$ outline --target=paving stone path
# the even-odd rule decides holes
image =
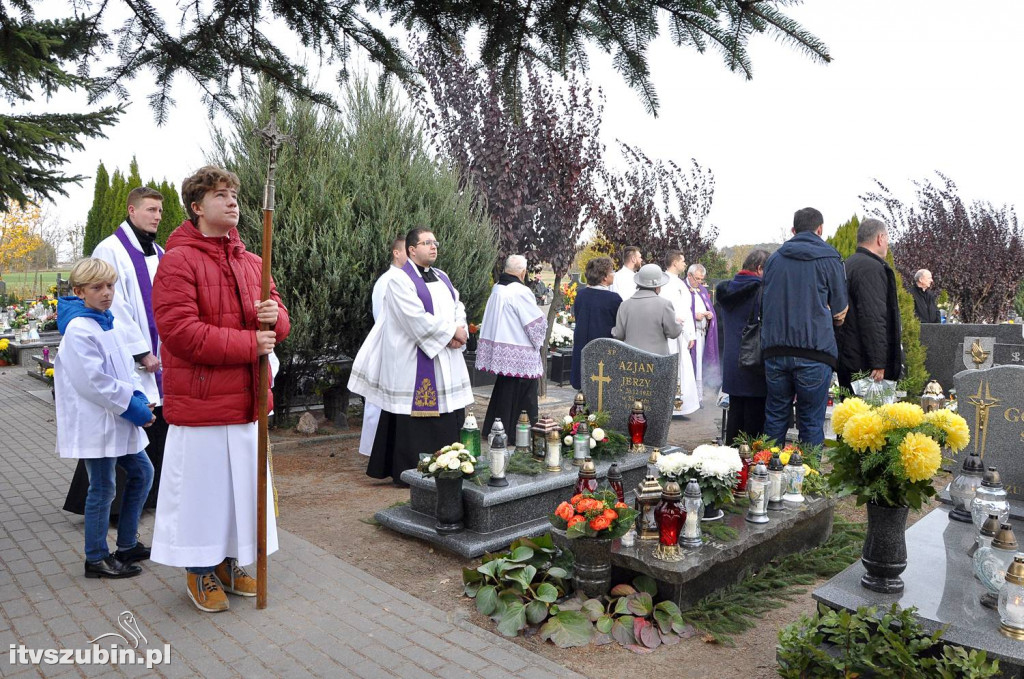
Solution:
[[[141,577],[118,581],[84,579],[82,518],[60,509],[74,469],[74,462],[56,457],[54,407],[46,401],[45,385],[26,376],[25,368],[0,368],[0,676],[256,677],[361,677],[365,678],[472,677],[538,679],[576,675],[498,636],[470,624],[457,613],[442,611],[369,575],[295,535],[279,530],[281,550],[270,557],[269,607],[257,612],[253,601],[231,597],[232,610],[218,614],[201,614],[186,600],[183,571],[145,561]],[[170,647],[171,663],[153,666],[117,664],[90,665],[21,663],[11,649],[86,649],[92,639],[119,630],[118,618],[130,610],[147,642],[139,643],[139,653]],[[140,530],[143,542],[150,543],[154,514],[145,512]],[[99,642],[109,649],[110,637]]]

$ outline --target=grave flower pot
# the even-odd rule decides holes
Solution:
[[[458,533],[464,530],[463,519],[464,514],[463,507],[463,478],[461,474],[453,477],[449,477],[442,474],[436,477],[436,501],[435,510],[436,524],[435,529],[438,534],[447,535]]]
[[[573,583],[577,592],[581,592],[588,598],[597,598],[607,594],[611,587],[611,556],[612,538],[596,538],[582,537],[570,540],[571,548],[575,558],[575,566],[573,578]]]
[[[887,507],[868,502],[866,506],[868,521],[865,541],[862,552],[862,562],[866,572],[861,581],[862,586],[870,590],[881,593],[901,593],[904,589],[904,583],[899,576],[907,568],[907,554],[905,538],[905,530],[909,507]]]

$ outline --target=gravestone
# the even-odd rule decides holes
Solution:
[[[1024,365],[1024,326],[1016,324],[921,324],[921,341],[927,350],[925,365],[932,379],[937,380],[946,392],[953,386],[953,375],[965,369],[977,369],[978,365],[989,367],[996,365]],[[971,352],[975,339],[979,340],[980,351]],[[975,364],[974,358],[982,359],[979,364]],[[986,356],[985,351],[991,352]]]
[[[960,458],[956,467],[958,470],[964,456],[977,451],[986,466],[997,466],[1010,501],[1024,509],[1024,457],[1021,453],[1024,448],[1024,366],[1009,365],[976,370],[965,370],[955,375],[954,380],[957,392],[958,411],[965,419],[970,429],[971,443],[955,456]]]
[[[582,351],[581,388],[591,409],[603,410],[609,412],[611,429],[625,433],[634,402],[638,400],[643,403],[647,422],[645,444],[656,447],[665,447],[667,441],[677,383],[677,355],[661,356],[637,349],[617,340],[602,338],[591,341]]]

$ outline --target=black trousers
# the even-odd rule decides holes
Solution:
[[[727,419],[725,445],[731,446],[738,434],[742,432],[752,437],[757,437],[764,433],[766,397],[747,397],[730,395]]]
[[[522,411],[526,411],[531,425],[538,420],[538,404],[539,380],[534,378],[523,378],[497,375],[486,413],[484,427],[480,432],[488,438],[494,419],[501,418],[511,448],[515,444],[515,427]]]

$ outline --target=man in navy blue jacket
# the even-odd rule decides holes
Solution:
[[[838,356],[834,327],[842,324],[848,309],[847,290],[843,260],[835,249],[822,240],[823,216],[817,209],[805,208],[795,212],[792,238],[780,247],[767,261],[764,268],[761,339],[767,386],[765,434],[783,444],[794,394],[796,398],[796,418],[800,442],[819,446],[825,440],[823,427],[829,387]]]

